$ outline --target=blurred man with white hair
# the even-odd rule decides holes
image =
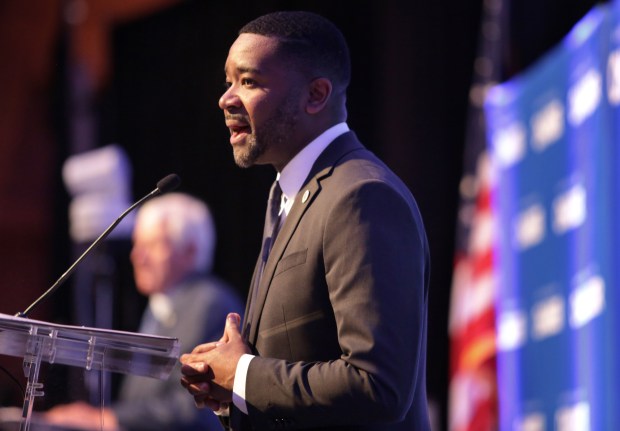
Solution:
[[[170,193],[145,203],[138,212],[133,233],[133,245],[131,256],[137,290],[149,298],[148,306],[143,315],[140,332],[179,338],[182,352],[188,352],[197,344],[219,337],[223,330],[223,323],[228,313],[242,311],[242,304],[230,287],[211,275],[216,238],[214,223],[206,205],[198,199],[182,193]],[[47,423],[88,430],[101,430],[102,415],[105,430],[137,431],[142,430],[220,430],[221,426],[213,413],[195,409],[193,398],[179,385],[180,370],[178,365],[167,381],[128,375],[123,378],[118,401],[103,409],[80,402],[53,408],[43,416]]]

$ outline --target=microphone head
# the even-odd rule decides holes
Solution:
[[[166,193],[171,191],[175,189],[180,185],[181,181],[180,177],[176,174],[173,173],[168,175],[160,180],[157,184],[157,190],[161,193]]]

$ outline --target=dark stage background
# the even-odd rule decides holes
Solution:
[[[173,171],[182,177],[181,190],[205,198],[214,213],[219,235],[215,272],[245,295],[259,246],[268,188],[275,174],[271,167],[237,168],[234,164],[223,117],[216,103],[224,88],[223,64],[238,27],[260,14],[279,9],[307,9],[326,15],[342,29],[352,49],[353,75],[349,95],[349,125],[365,143],[403,179],[417,199],[427,227],[433,266],[429,316],[428,391],[437,408],[441,429],[445,428],[449,354],[447,327],[459,182],[461,176],[469,89],[478,39],[482,0],[408,1],[242,1],[234,2],[143,0],[132,3],[136,10],[125,12],[119,1],[64,2],[59,0],[32,3],[19,0],[0,1],[0,93],[5,95],[0,102],[0,266],[4,278],[0,296],[0,312],[11,314],[24,309],[68,267],[75,252],[67,233],[67,206],[70,200],[61,180],[61,163],[73,152],[116,142],[126,150],[133,164],[133,189],[136,199],[151,190],[160,178]],[[524,69],[555,43],[592,7],[594,1],[525,0],[511,5],[501,68],[505,79]],[[31,317],[72,324],[71,281]],[[93,121],[86,142],[75,140],[76,117],[75,91],[86,91],[86,106],[79,111]],[[94,31],[84,31],[80,25],[67,25],[67,9],[83,3]],[[20,399],[13,383],[0,373],[0,405],[10,405]],[[136,320],[126,308],[118,312],[121,329],[135,329]],[[75,70],[82,59],[91,83],[76,88]],[[0,356],[0,363],[23,380],[18,361]],[[125,304],[141,305],[127,280]],[[56,372],[48,376],[53,386]]]

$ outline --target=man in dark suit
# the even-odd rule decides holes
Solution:
[[[150,300],[143,314],[139,332],[179,338],[182,352],[189,352],[195,345],[218,337],[222,332],[227,313],[242,309],[241,302],[232,288],[211,273],[216,241],[216,231],[209,209],[202,201],[184,193],[169,193],[145,203],[138,212],[133,232],[132,263],[136,288]],[[181,375],[179,366],[174,369],[169,379],[163,380],[131,375],[123,376],[118,400],[104,408],[81,402],[58,406],[45,413],[42,418],[45,423],[76,430],[137,431],[183,430],[188,431],[215,431],[223,429],[214,414],[208,410],[200,411],[196,409],[192,400],[178,384]]]
[[[242,167],[271,163],[278,173],[272,191],[275,211],[268,210],[263,246],[254,274],[242,329],[238,315],[230,314],[221,340],[197,346],[191,354],[182,355],[182,384],[193,395],[197,405],[230,412],[231,428],[237,431],[283,429],[379,431],[429,431],[425,381],[429,253],[424,227],[416,204],[408,189],[392,171],[360,143],[346,123],[346,91],[350,76],[349,50],[339,29],[319,15],[303,12],[280,12],[260,17],[243,27],[230,50],[225,67],[227,89],[218,102],[224,112],[236,163]]]

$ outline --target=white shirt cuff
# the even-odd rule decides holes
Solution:
[[[247,415],[248,411],[246,403],[246,396],[245,392],[247,375],[248,368],[251,361],[255,355],[243,354],[240,358],[237,365],[233,386],[233,392],[232,397],[234,405],[242,412]]]

